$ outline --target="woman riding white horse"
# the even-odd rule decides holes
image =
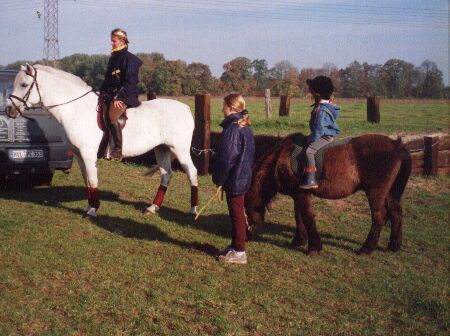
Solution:
[[[88,206],[86,214],[90,216],[95,216],[100,204],[96,163],[97,159],[97,153],[102,136],[102,132],[97,125],[97,94],[80,78],[66,72],[42,65],[31,66],[27,64],[16,76],[13,91],[8,101],[6,111],[8,116],[13,117],[23,113],[33,105],[41,103],[47,109],[64,128],[68,138],[73,147],[74,154],[79,164],[88,192]],[[190,213],[196,214],[198,202],[197,171],[192,161],[190,154],[191,143],[194,125],[192,114],[188,106],[175,100],[165,99],[157,99],[144,102],[138,107],[127,109],[128,120],[123,132],[123,146],[122,153],[124,157],[131,157],[143,154],[154,148],[157,163],[160,168],[161,180],[157,195],[151,205],[146,209],[144,213],[155,213],[161,206],[172,173],[171,164],[175,156],[188,176],[191,186],[191,206]],[[157,146],[162,144],[166,146]]]
[[[125,112],[127,108],[133,107],[137,107],[141,104],[138,99],[138,89],[137,89],[139,69],[142,64],[141,60],[133,54],[128,51],[128,46],[129,42],[126,31],[116,27],[111,33],[111,42],[112,50],[105,75],[105,79],[100,89],[101,95],[99,99],[102,111],[105,115],[106,126],[107,130],[100,146],[99,153],[105,152],[110,136],[114,141],[114,147],[111,152],[111,159],[120,161],[122,158],[122,133],[119,119]]]

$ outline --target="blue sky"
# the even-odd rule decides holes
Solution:
[[[244,0],[174,0],[170,1],[156,0],[107,1],[103,0],[59,0],[59,50],[61,58],[76,53],[109,54],[109,33],[113,28],[121,27],[127,31],[131,42],[129,50],[133,52],[162,52],[167,59],[181,59],[188,63],[201,62],[209,65],[215,77],[222,74],[222,65],[235,57],[244,56],[250,59],[266,59],[271,66],[280,61],[287,60],[299,68],[310,67],[320,68],[324,63],[332,63],[339,67],[345,67],[353,61],[384,64],[389,58],[399,58],[417,65],[426,59],[436,62],[443,73],[446,86],[449,82],[448,0],[414,1],[410,0],[396,1],[344,1]],[[0,37],[2,44],[0,55],[0,64],[4,65],[17,60],[37,60],[43,57],[44,17],[39,18],[36,12],[43,13],[44,1],[21,0],[1,0],[0,5],[2,16],[0,23]]]

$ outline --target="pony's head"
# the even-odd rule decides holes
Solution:
[[[6,105],[6,113],[8,117],[15,118],[34,105],[39,103],[41,98],[40,97],[38,85],[36,79],[37,75],[36,68],[28,64],[25,66],[21,66],[21,69],[15,77],[12,94],[8,97],[8,101]]]
[[[265,212],[266,210],[264,206],[261,206],[262,200],[259,199],[259,195],[255,193],[251,190],[245,194],[245,209],[247,217],[247,239],[252,239],[255,234],[256,228],[261,225],[264,221]]]

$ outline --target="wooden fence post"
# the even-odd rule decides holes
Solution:
[[[373,97],[367,97],[367,121],[375,123],[380,123],[380,98],[379,96],[375,96]]]
[[[438,173],[438,169],[439,147],[439,137],[424,136],[424,175],[432,175],[436,176]]]
[[[280,96],[280,103],[279,112],[279,116],[289,116],[290,102],[290,96],[288,95],[282,95],[284,96]]]
[[[270,94],[271,96],[270,89],[266,89],[265,92],[265,115],[266,119],[269,118],[271,118],[272,114],[272,108],[271,99]]]
[[[211,112],[210,105],[210,93],[205,94],[199,94],[195,95],[195,125],[192,142],[193,150],[194,154],[193,161],[198,171],[198,175],[207,175],[209,170],[210,148],[210,127],[211,121],[210,116]]]

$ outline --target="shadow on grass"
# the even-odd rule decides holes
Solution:
[[[219,252],[219,249],[209,244],[205,244],[197,242],[189,242],[176,239],[171,237],[152,224],[139,222],[131,219],[117,217],[105,214],[101,214],[96,217],[91,217],[86,220],[101,228],[124,237],[153,241],[155,240],[179,246],[184,249],[195,250],[214,256]],[[78,214],[82,217],[86,214],[83,209],[75,209],[64,206],[63,203],[84,200],[86,199],[85,188],[81,187],[53,187],[51,188],[38,188],[29,190],[29,192],[22,192],[22,189],[17,189],[5,191],[0,191],[0,199],[7,199],[37,204],[47,207],[54,207]],[[148,205],[142,202],[130,202],[119,198],[117,194],[107,191],[101,191],[101,199],[116,202],[127,205],[131,205],[140,210],[145,209]],[[184,221],[187,215],[183,213]]]
[[[180,211],[172,208],[162,207],[158,214],[162,219],[176,223],[181,226],[189,226],[201,231],[221,237],[228,238],[231,234],[231,224],[228,215],[208,215],[202,216],[195,222],[192,217],[190,221],[186,219],[186,213]],[[269,222],[258,227],[255,237],[252,241],[260,242],[284,248],[297,250],[306,254],[307,250],[306,247],[293,247],[290,240],[294,238],[295,228],[292,226],[277,223],[277,224]],[[322,242],[324,246],[330,246],[356,253],[363,243],[343,236],[334,235],[329,233],[319,233],[322,238]],[[290,239],[287,241],[284,239],[276,239],[280,236]],[[383,250],[381,247],[376,250]],[[355,246],[348,246],[350,244]]]
[[[28,185],[17,185],[4,189],[0,190],[0,199],[13,199],[19,201],[27,202],[41,205],[61,208],[61,203],[68,202],[72,202],[85,200],[87,201],[86,188],[82,187],[69,186],[61,187],[43,187],[33,188]],[[134,202],[121,199],[115,192],[100,190],[100,196],[101,200],[115,202],[126,205],[130,205],[141,211],[149,205],[144,202]]]
[[[100,213],[99,216],[91,219],[93,224],[111,232],[119,234],[125,237],[150,240],[157,240],[177,245],[184,248],[197,250],[212,255],[219,251],[216,247],[207,244],[191,243],[174,239],[156,227],[148,223],[142,223],[129,219],[115,217]],[[0,190],[0,199],[11,199],[22,202],[26,202],[63,209],[84,215],[84,209],[75,210],[66,206],[62,203],[86,200],[86,191],[84,187],[69,186],[65,187],[39,188],[27,189],[27,193],[21,188],[4,190]],[[156,216],[181,226],[189,226],[204,232],[228,239],[231,234],[231,224],[228,215],[211,215],[201,216],[198,221],[194,221],[193,217],[179,210],[163,206]],[[295,248],[291,246],[289,238],[294,236],[294,227],[288,225],[268,222],[257,229],[254,241],[265,243],[284,248],[291,248],[306,253],[306,247]],[[327,233],[322,233],[323,245],[356,252],[362,243],[348,238]],[[114,202],[133,207],[138,211],[142,211],[149,205],[144,202],[127,201],[119,197],[116,193],[104,190],[99,192],[102,200]],[[289,239],[279,239],[280,235]],[[348,245],[355,245],[354,249]]]

